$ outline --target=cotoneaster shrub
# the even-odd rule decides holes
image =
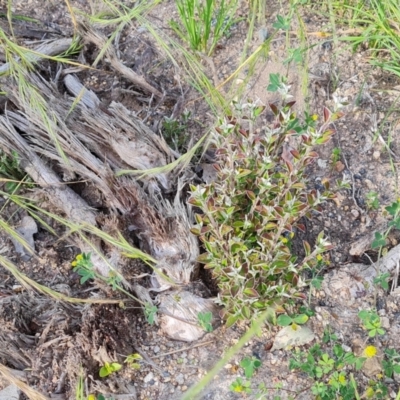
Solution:
[[[317,129],[318,117],[305,114],[302,122],[292,110],[294,102],[289,102],[288,87],[279,77],[272,89],[280,92],[284,99],[281,105],[269,104],[275,116],[274,122],[257,129],[257,120],[266,107],[251,102],[235,105],[235,115],[225,118],[212,133],[211,144],[215,148],[216,160],[214,166],[217,172],[216,180],[206,185],[192,186],[190,203],[203,211],[196,214],[196,224],[191,231],[200,238],[205,250],[200,259],[207,269],[211,269],[220,289],[218,303],[224,306],[224,317],[230,326],[240,319],[249,320],[265,309],[276,306],[289,298],[304,298],[301,288],[307,284],[301,273],[306,268],[313,268],[322,253],[331,247],[323,235],[319,234],[313,247],[308,242],[303,242],[305,255],[301,260],[292,252],[290,244],[297,231],[305,229],[301,218],[311,218],[313,212],[321,211],[320,204],[333,196],[326,182],[325,190],[321,192],[307,186],[306,167],[318,157],[315,147],[328,141],[334,132],[328,125],[340,116],[325,109],[321,126]]]

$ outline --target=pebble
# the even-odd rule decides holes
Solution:
[[[179,385],[183,385],[185,381],[184,376],[181,372],[180,375],[179,373],[175,379],[176,381]]]
[[[345,344],[341,344],[343,345],[341,346],[344,351],[347,352],[351,352],[352,348],[351,350],[351,347]]]
[[[187,390],[189,388],[185,385],[184,384],[181,388],[182,393],[183,392]]]
[[[372,159],[378,160],[380,157],[380,152],[378,151],[374,151],[372,157],[374,158]]]
[[[355,209],[353,209],[352,208],[351,213],[354,219],[357,219],[360,215],[359,211]]]
[[[385,329],[389,329],[390,327],[390,323],[389,318],[385,316],[380,318],[382,327]]]
[[[153,381],[154,376],[153,372],[149,372],[144,378],[145,379],[143,379],[145,383],[147,383],[151,381],[152,379]]]
[[[159,346],[155,346],[153,349],[153,351],[156,355],[160,350],[160,347]]]

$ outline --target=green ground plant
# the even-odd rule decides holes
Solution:
[[[236,104],[236,115],[225,118],[213,133],[211,142],[219,159],[215,165],[218,178],[208,185],[191,187],[192,194],[189,202],[203,211],[195,216],[197,224],[191,231],[200,237],[206,251],[198,260],[205,264],[205,268],[210,269],[220,288],[219,303],[223,306],[228,327],[240,319],[248,320],[261,311],[279,303],[284,298],[303,298],[300,288],[306,285],[301,273],[305,268],[312,269],[317,262],[317,256],[331,247],[322,234],[318,235],[314,250],[304,241],[305,257],[300,262],[290,250],[289,239],[296,229],[304,230],[300,220],[304,217],[311,217],[311,211],[321,211],[321,203],[332,197],[328,184],[324,193],[307,189],[305,173],[306,168],[317,155],[314,150],[315,145],[326,143],[334,132],[327,126],[341,115],[325,110],[322,126],[317,130],[315,116],[305,115],[304,121],[300,121],[292,110],[293,102],[289,102],[288,85],[277,75],[272,75],[269,89],[281,93],[284,99],[281,106],[270,105],[277,119],[271,126],[263,127],[262,133],[256,132],[256,120],[265,108],[255,103]],[[286,141],[293,137],[293,147],[288,146]]]
[[[32,180],[20,169],[18,155],[14,150],[10,156],[0,151],[0,181],[5,180],[4,188],[7,193],[11,193],[17,190],[20,185],[22,181],[24,181],[29,184]]]
[[[142,357],[140,354],[136,353],[135,353],[127,356],[124,362],[125,363],[131,368],[137,370],[139,370],[141,366],[140,363],[141,359],[142,361]]]
[[[340,40],[348,42],[356,49],[362,45],[366,46],[368,50],[370,63],[398,76],[400,76],[400,69],[399,65],[400,57],[399,53],[400,43],[399,29],[400,17],[399,3],[395,0],[372,0],[367,2],[361,1],[341,1],[333,2],[332,9],[338,22],[345,23],[348,27],[352,28],[353,34],[340,37]]]
[[[162,123],[162,135],[170,146],[175,148],[175,150],[180,151],[182,150],[187,140],[187,132],[188,124],[191,114],[190,112],[184,112],[180,119],[165,117]]]
[[[244,369],[245,377],[248,379],[252,378],[257,368],[258,368],[262,365],[261,360],[254,356],[252,357],[247,357],[243,359],[240,363],[240,366]]]
[[[374,191],[371,191],[367,193],[366,198],[366,202],[367,208],[371,210],[375,210],[379,209],[380,204],[379,201],[378,193]]]
[[[358,313],[359,318],[362,320],[364,328],[368,331],[368,336],[372,338],[376,336],[377,335],[384,335],[386,331],[382,328],[381,321],[379,316],[376,312],[372,311],[363,310]]]
[[[308,321],[309,317],[305,314],[299,314],[291,316],[290,316],[286,314],[283,314],[278,316],[277,321],[277,325],[284,327],[287,326],[292,326],[293,330],[294,328],[295,330],[297,325],[303,325]]]
[[[385,210],[389,219],[391,219],[388,227],[386,231],[382,233],[380,232],[375,232],[374,239],[371,245],[371,249],[379,249],[379,258],[383,249],[386,245],[386,240],[390,232],[394,229],[400,230],[400,198],[385,208]],[[379,270],[378,275],[379,277]]]
[[[200,327],[204,329],[207,332],[213,332],[212,321],[213,316],[211,312],[200,312],[198,315],[198,320]]]
[[[109,273],[108,278],[100,274],[95,270],[91,257],[91,253],[79,253],[71,264],[74,272],[81,276],[80,283],[83,284],[90,280],[98,279],[111,286],[113,290],[117,290],[140,302],[139,299],[137,299],[124,289],[121,284],[122,280],[121,276],[112,270]],[[158,308],[154,305],[147,302],[141,304],[147,321],[150,325],[154,325]]]
[[[99,376],[102,378],[106,377],[118,371],[122,368],[122,365],[118,363],[115,362],[111,363],[105,362],[103,366],[100,368],[99,372]]]
[[[340,344],[334,344],[331,354],[323,351],[321,345],[317,344],[310,348],[308,352],[297,351],[293,353],[293,358],[290,359],[289,365],[289,369],[293,370],[297,369],[307,374],[310,378],[314,379],[314,383],[311,388],[312,393],[318,398],[322,400],[330,400],[335,399],[352,400],[356,398],[356,390],[350,377],[350,369],[359,370],[362,366],[366,359],[365,357],[357,357],[351,352],[345,352]]]
[[[252,393],[251,384],[251,382],[247,380],[243,380],[242,378],[238,377],[235,381],[231,383],[230,388],[230,390],[236,393],[245,393],[249,394]]]
[[[332,151],[330,159],[332,164],[335,165],[340,159],[342,152],[340,148],[336,147],[332,150]]]
[[[176,3],[180,19],[180,25],[175,21],[170,21],[170,25],[180,38],[187,42],[193,50],[197,50],[207,54],[208,56],[212,54],[217,44],[223,36],[227,34],[232,25],[235,23],[235,15],[238,5],[238,0],[177,0]]]

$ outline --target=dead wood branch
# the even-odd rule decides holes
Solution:
[[[93,43],[98,49],[102,49],[106,48],[105,53],[113,68],[126,78],[139,87],[152,94],[162,99],[163,94],[151,85],[146,82],[144,78],[137,74],[131,69],[127,67],[119,60],[117,56],[114,48],[111,44],[107,42],[106,38],[87,24],[83,23],[79,23],[79,29],[81,32],[84,41],[88,43]]]
[[[65,38],[56,40],[46,41],[34,49],[34,53],[29,51],[26,55],[26,59],[32,63],[36,63],[44,57],[40,55],[48,56],[52,56],[60,54],[68,50],[74,40],[70,38]],[[0,75],[3,74],[9,70],[11,66],[10,63],[6,63],[0,67]],[[20,61],[17,58],[16,61]]]
[[[111,233],[133,231],[140,240],[142,249],[157,260],[156,270],[163,273],[168,279],[159,274],[154,274],[151,281],[155,291],[173,290],[160,296],[160,308],[163,312],[163,328],[168,336],[187,341],[197,340],[206,333],[198,326],[198,313],[211,311],[216,322],[218,309],[210,299],[203,299],[182,289],[197,277],[199,248],[196,237],[190,232],[192,220],[191,211],[182,204],[179,197],[180,187],[173,203],[161,198],[160,193],[146,193],[142,186],[132,176],[116,177],[112,171],[127,165],[145,167],[157,165],[162,157],[163,166],[173,157],[164,141],[156,136],[140,121],[120,104],[113,103],[106,113],[99,108],[89,109],[84,104],[71,112],[72,99],[69,103],[56,89],[33,74],[30,81],[43,96],[46,101],[46,106],[51,116],[50,122],[45,123],[40,114],[21,98],[16,84],[11,82],[6,86],[17,111],[7,111],[0,119],[0,145],[10,152],[13,148],[20,155],[24,168],[49,194],[49,199],[56,202],[58,207],[84,227],[89,223]],[[84,178],[101,191],[110,215],[99,218],[75,192],[61,184],[60,179],[40,157],[56,162],[69,175]],[[93,261],[96,269],[107,277],[111,267],[117,269],[125,260],[118,248],[108,249],[107,257],[103,256],[97,240]],[[56,145],[49,134],[49,123],[56,134],[59,145],[68,157],[67,164],[59,154]],[[143,302],[152,303],[151,297],[145,289],[138,285],[134,289]],[[164,188],[170,185],[170,177],[157,175],[158,180]],[[79,245],[82,251],[87,252],[89,244],[80,239]],[[83,211],[89,213],[87,218]],[[63,191],[69,192],[67,197]]]

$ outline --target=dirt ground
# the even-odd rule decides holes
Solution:
[[[342,343],[354,349],[363,339],[363,333],[355,317],[358,310],[373,303],[374,294],[368,290],[360,297],[341,295],[345,285],[355,281],[350,268],[358,271],[354,263],[369,265],[378,255],[369,248],[375,231],[383,232],[388,222],[383,208],[399,197],[397,167],[400,159],[398,114],[395,110],[400,91],[398,79],[368,64],[368,52],[361,48],[354,52],[342,43],[319,38],[312,33],[329,29],[329,22],[311,9],[303,15],[309,35],[308,76],[295,66],[288,68],[283,62],[287,56],[285,34],[275,35],[266,60],[257,67],[243,97],[257,99],[266,104],[275,98],[266,91],[270,73],[288,71],[288,79],[299,112],[306,110],[320,115],[324,106],[332,108],[334,95],[349,104],[343,109],[344,117],[335,123],[336,132],[332,141],[317,150],[320,158],[309,171],[309,183],[318,189],[323,179],[328,179],[334,189],[337,180],[347,180],[351,188],[339,190],[335,201],[325,204],[323,212],[307,223],[306,239],[312,241],[322,229],[333,245],[329,254],[330,270],[326,272],[325,284],[313,297],[312,306],[317,312],[309,324],[316,337],[320,339],[327,324],[339,333]],[[245,331],[245,326],[220,327],[197,342],[187,343],[168,339],[157,325],[149,326],[137,303],[125,303],[125,309],[116,304],[71,304],[44,297],[26,289],[5,269],[0,268],[0,361],[14,370],[26,370],[25,382],[49,398],[74,399],[76,382],[66,380],[66,376],[80,376],[82,369],[88,391],[106,394],[117,399],[178,399],[216,364],[228,347],[236,343]],[[100,61],[96,70],[77,71],[77,75],[83,84],[97,95],[105,109],[115,100],[134,113],[157,133],[161,133],[163,117],[180,117],[184,111],[192,112],[186,135],[198,138],[212,118],[205,104],[198,100],[198,94],[186,83],[184,74],[163,53],[150,34],[134,21],[120,34],[117,54],[120,59],[160,92],[167,93],[167,99],[161,103],[115,72],[106,61]],[[97,282],[82,285],[70,266],[79,250],[64,235],[67,230],[50,219],[46,220],[59,236],[52,235],[41,225],[34,237],[36,256],[26,261],[22,260],[6,232],[0,232],[0,255],[13,261],[22,273],[39,283],[71,297],[125,299],[122,295]],[[202,395],[203,400],[240,399],[243,395],[230,391],[229,385],[244,373],[237,366],[244,356],[254,355],[263,362],[251,382],[256,394],[259,383],[270,389],[263,397],[248,394],[247,398],[312,399],[311,382],[304,374],[289,372],[290,351],[270,349],[279,328],[265,328],[260,337],[253,338],[214,379]],[[13,12],[41,20],[43,25],[33,29],[24,21],[15,31],[22,44],[39,37],[70,37],[73,30],[64,2],[13,1]],[[240,20],[218,48],[211,60],[202,60],[209,65],[210,77],[216,86],[238,68],[248,27],[246,20]],[[400,350],[398,335],[400,311],[396,294],[380,291],[380,316],[386,318],[387,334],[380,344]],[[120,364],[128,354],[139,353],[144,358],[140,370],[126,368],[106,379],[99,379],[98,372],[105,353]],[[177,17],[174,1],[162,1],[149,17],[155,25],[172,35],[167,20]],[[2,198],[0,203],[9,223],[18,226],[27,213]],[[51,203],[41,191],[32,187],[23,194],[51,210]],[[128,280],[147,271],[145,266],[133,261],[123,267]],[[277,15],[283,13],[277,2],[268,9],[265,28],[270,31]],[[92,207],[100,207],[94,192],[85,193],[85,185],[74,188]],[[54,64],[43,61],[39,72],[47,79],[54,79],[56,72]],[[86,46],[82,53],[87,64],[93,63],[99,52],[92,46]],[[367,195],[377,191],[380,206],[377,210],[367,208]],[[360,372],[357,378],[360,383],[366,383],[379,369]],[[77,8],[90,13],[89,3],[79,0],[70,3]],[[251,43],[249,53],[260,45],[259,26]],[[340,159],[332,164],[331,157],[334,148],[342,149]],[[332,283],[341,271],[347,274],[338,288]],[[389,382],[390,396],[397,392],[399,381]],[[389,237],[392,248],[398,244],[399,237],[394,234]],[[294,32],[290,38],[293,48],[300,43]],[[246,14],[247,2],[243,2],[239,17]],[[65,94],[65,87],[58,81],[58,91]],[[216,288],[206,281],[214,295]],[[247,78],[245,69],[238,78]],[[390,157],[387,145],[390,141]]]

